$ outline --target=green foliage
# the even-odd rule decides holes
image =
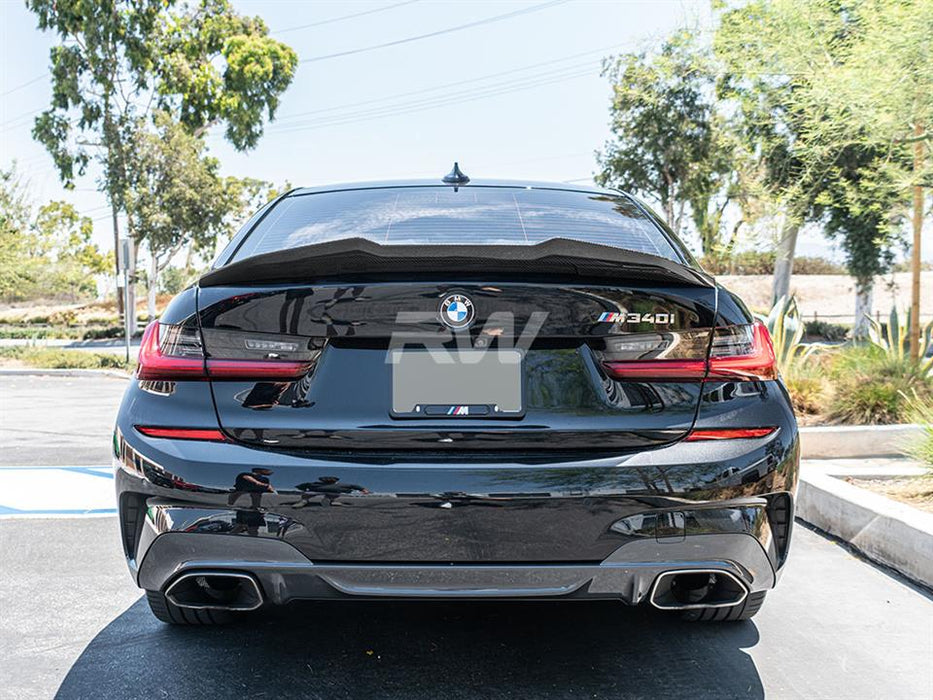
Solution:
[[[172,295],[176,295],[192,283],[197,277],[197,273],[178,267],[168,267],[161,275],[159,281],[159,287],[161,292]]]
[[[272,38],[261,18],[239,15],[228,0],[202,0],[190,4],[169,0],[27,0],[27,7],[36,14],[40,28],[57,34],[60,42],[51,49],[52,98],[50,108],[37,117],[32,135],[50,152],[63,182],[70,187],[95,158],[103,170],[99,182],[115,212],[126,214],[133,238],[151,243],[154,256],[163,258],[186,242],[202,242],[220,229],[219,221],[239,212],[240,203],[232,193],[242,191],[238,182],[218,178],[216,161],[206,158],[199,140],[214,124],[225,124],[227,138],[238,151],[253,148],[261,137],[265,120],[274,116],[280,96],[292,81],[298,57],[290,47]],[[159,203],[180,203],[181,209],[158,213],[154,208]],[[209,205],[202,220],[193,220],[194,204]],[[140,189],[154,183],[158,192]]]
[[[290,84],[298,61],[296,53],[288,46],[269,37],[266,25],[260,18],[237,15],[228,0],[201,0],[195,9],[163,17],[163,30],[158,38],[159,52],[165,58],[156,64],[160,108],[171,112],[186,127],[194,133],[218,121],[226,122],[226,137],[239,151],[255,147],[261,135],[264,118],[272,119],[279,104],[279,97]]]
[[[715,112],[713,98],[714,71],[709,54],[689,31],[681,31],[670,37],[657,54],[639,53],[625,54],[605,63],[603,74],[610,78],[613,92],[610,127],[613,135],[599,156],[601,172],[596,178],[600,183],[655,197],[660,201],[667,222],[676,231],[680,231],[688,201],[704,254],[709,254],[718,247],[723,213],[731,195],[736,170],[733,156],[736,148],[723,117]]]
[[[815,201],[814,212],[825,220],[825,234],[839,241],[846,256],[847,270],[863,285],[870,288],[874,277],[889,272],[894,260],[894,246],[903,242],[899,227],[903,218],[897,208],[903,203],[904,192],[898,187],[884,161],[890,157],[888,150],[880,147],[855,144],[841,148],[835,160],[827,170],[825,180]]]
[[[806,256],[795,256],[794,261],[794,273],[801,275],[841,275],[848,274],[846,267],[820,257]]]
[[[758,318],[768,327],[773,343],[779,372],[784,377],[794,376],[820,347],[816,344],[806,345],[802,343],[804,326],[794,297],[781,297],[773,307],[767,316]]]
[[[95,275],[107,269],[109,260],[91,241],[93,226],[90,218],[79,215],[72,204],[54,201],[41,206],[36,214],[29,199],[25,185],[18,178],[14,167],[0,171],[0,298],[11,301],[41,298],[63,298],[74,299],[96,295]]]
[[[132,228],[140,240],[145,240],[152,255],[163,265],[188,242],[204,245],[223,231],[225,216],[238,205],[218,174],[219,161],[204,155],[204,143],[163,111],[155,117],[157,131],[153,133],[143,130],[136,131],[131,162],[132,186],[126,200]]]
[[[825,378],[817,371],[809,366],[798,368],[793,375],[783,378],[796,415],[815,415],[821,413],[824,409],[827,392],[827,384]]]
[[[895,361],[909,361],[909,332],[911,321],[911,309],[907,310],[902,319],[896,308],[892,308],[887,324],[883,326],[875,319],[869,318],[869,341],[881,352]],[[933,347],[933,320],[921,328],[920,341],[920,359],[917,369],[921,375],[933,377],[933,357],[926,357],[928,349]]]
[[[828,408],[828,416],[834,421],[857,424],[889,424],[905,422],[909,419],[910,408],[905,396],[915,393],[925,399],[931,396],[931,383],[910,360],[891,356],[872,346],[856,346],[838,354],[829,368],[833,386],[833,395]]]
[[[836,324],[820,320],[814,320],[812,321],[806,321],[804,335],[809,338],[819,338],[825,341],[834,342],[840,342],[846,340],[850,329],[844,325]]]
[[[0,327],[0,339],[24,339],[28,340],[57,339],[91,340],[100,339],[119,338],[123,336],[123,326],[65,326],[61,325],[45,326],[34,326],[19,324],[15,325],[3,324]]]
[[[905,453],[933,469],[933,398],[928,397],[924,398],[920,396],[915,391],[904,397],[907,403],[908,419],[912,422],[920,425],[922,433],[920,437],[905,445]]]
[[[775,255],[773,251],[761,251],[752,250],[728,253],[722,252],[714,252],[703,257],[700,262],[704,270],[714,275],[763,275],[772,274],[774,267]]]
[[[14,166],[6,170],[0,170],[0,297],[7,299],[15,298],[23,286],[31,283],[34,272],[28,262],[31,210],[24,187],[17,174]]]
[[[808,0],[753,0],[736,4],[719,3],[721,21],[714,42],[717,55],[727,68],[720,94],[738,101],[744,130],[766,164],[770,187],[786,205],[788,216],[824,221],[829,235],[841,241],[850,273],[868,286],[873,276],[890,268],[892,248],[897,243],[896,222],[907,200],[906,184],[922,180],[924,173],[911,173],[910,143],[913,126],[933,123],[933,80],[929,48],[933,42],[933,0]]]
[[[716,275],[769,275],[774,272],[775,262],[775,251],[764,251],[750,250],[738,252],[716,252],[701,259],[701,265],[708,273]],[[847,274],[847,270],[842,266],[820,257],[797,256],[794,260],[794,274],[807,275]]]
[[[136,365],[135,358],[128,364],[120,353],[96,353],[79,350],[19,346],[0,348],[0,358],[12,359],[34,367],[53,369],[107,369],[130,370]]]

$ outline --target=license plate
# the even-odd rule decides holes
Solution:
[[[391,414],[397,417],[420,418],[521,417],[523,410],[523,392],[522,351],[514,349],[494,349],[484,350],[391,350],[388,358],[392,371],[392,399]]]

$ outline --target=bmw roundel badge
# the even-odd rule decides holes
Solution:
[[[440,316],[443,323],[449,327],[456,330],[467,328],[474,321],[474,309],[472,301],[463,294],[450,294],[442,301],[440,309]]]

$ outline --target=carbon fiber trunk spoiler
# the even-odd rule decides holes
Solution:
[[[384,245],[361,238],[349,238],[258,255],[212,270],[198,280],[201,287],[299,282],[305,283],[352,278],[432,276],[441,275],[456,279],[504,277],[538,278],[553,282],[560,278],[652,282],[674,285],[713,287],[714,281],[702,272],[661,257],[604,245],[558,238],[532,245]]]

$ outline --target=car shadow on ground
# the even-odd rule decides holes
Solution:
[[[244,622],[221,628],[172,627],[156,622],[142,598],[102,629],[84,650],[59,687],[57,698],[103,697],[349,697],[457,698],[462,697],[717,697],[763,698],[762,682],[747,649],[758,643],[758,632],[753,622],[729,624],[689,624],[672,614],[608,602],[519,603],[513,602],[303,602],[255,615]]]

